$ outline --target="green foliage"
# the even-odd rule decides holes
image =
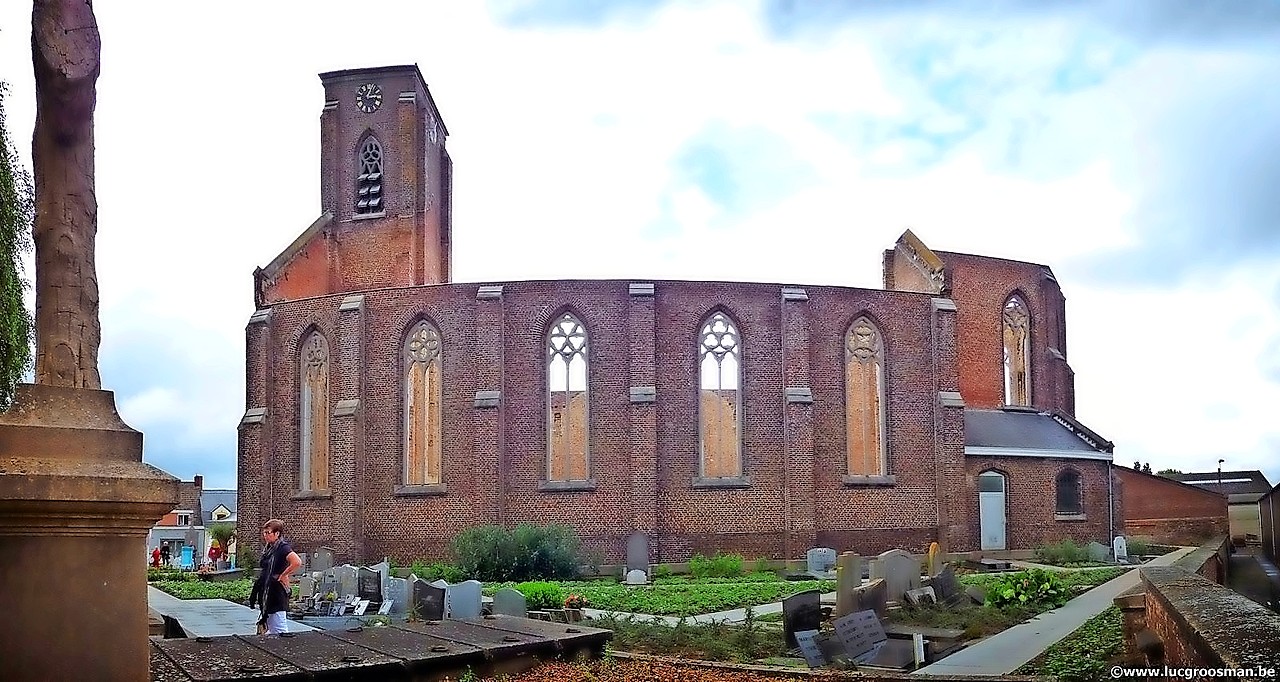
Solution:
[[[206,599],[219,598],[241,603],[247,602],[252,589],[253,581],[248,579],[230,581],[216,582],[198,580],[192,581],[162,580],[154,583],[154,587],[181,599]]]
[[[695,582],[688,579],[672,578],[649,586],[638,587],[606,582],[561,582],[562,590],[583,596],[594,608],[611,611],[673,616],[688,616],[772,603],[797,592],[813,589],[829,592],[835,589],[835,581],[787,581],[777,580],[754,582],[731,581],[724,579],[710,579],[718,582]],[[488,586],[494,589],[500,586]]]
[[[421,561],[416,561],[412,564],[411,572],[420,578],[431,581],[442,579],[451,584],[463,581],[466,577],[462,570],[456,566],[442,562],[434,562],[428,565]]]
[[[577,576],[580,543],[572,528],[557,525],[541,526],[521,523],[512,530],[496,526],[480,526],[467,529],[454,539],[452,549],[458,566],[465,575],[484,581],[514,581],[536,579],[571,579]]]
[[[1142,556],[1152,554],[1151,546],[1145,539],[1139,538],[1135,538],[1127,541],[1127,549],[1129,554],[1135,556]]]
[[[1020,623],[1036,613],[1030,609],[1020,606],[1008,606],[1001,608],[988,605],[981,606],[966,604],[954,607],[943,604],[930,604],[918,606],[905,605],[888,613],[888,618],[891,622],[918,626],[962,630],[966,639],[972,639],[991,635]]]
[[[758,557],[754,563],[753,572],[757,574],[762,573],[767,573],[771,572],[768,559]]]
[[[1080,682],[1109,679],[1108,672],[1115,658],[1123,654],[1123,617],[1116,605],[1111,607],[1086,622],[1066,638],[1051,646],[1042,654],[1017,670],[1014,674],[1056,677],[1064,682]]]
[[[218,522],[211,525],[208,532],[213,539],[218,541],[219,545],[225,549],[229,546],[229,542],[235,533],[235,527],[233,523],[227,522]]]
[[[148,582],[164,581],[195,581],[200,579],[196,573],[175,568],[162,568],[148,567],[147,572],[147,578]]]
[[[710,624],[690,624],[682,618],[674,627],[631,616],[618,618],[606,616],[592,621],[592,626],[612,630],[614,634],[611,645],[613,649],[699,659],[748,663],[757,659],[784,655],[786,648],[781,629],[761,627],[757,618],[748,618],[738,627],[719,622]]]
[[[525,596],[527,608],[533,610],[564,608],[565,592],[559,583],[544,581],[533,581],[518,583],[514,587]]]
[[[707,578],[711,577],[730,578],[742,575],[744,559],[740,554],[724,554],[717,552],[715,556],[709,559],[701,554],[694,555],[688,563],[689,573],[696,578]]]
[[[1076,545],[1072,539],[1068,538],[1058,543],[1047,545],[1036,550],[1036,560],[1040,563],[1062,566],[1089,562],[1090,558],[1087,549]]]
[[[1172,478],[1173,475],[1180,475],[1184,473],[1180,470],[1172,468],[1165,468],[1167,469],[1162,469],[1156,472],[1156,475],[1164,477]]]
[[[32,344],[34,333],[32,318],[24,303],[23,296],[28,283],[22,278],[22,255],[31,248],[31,228],[34,215],[34,190],[30,174],[22,167],[18,153],[9,136],[4,109],[4,98],[8,91],[7,83],[0,82],[0,410],[7,409],[13,398],[15,388],[32,365]]]
[[[237,542],[236,564],[237,568],[252,570],[258,567],[259,561],[259,557],[255,549],[246,542]]]
[[[656,566],[653,572],[655,579],[659,579],[669,577],[673,575],[673,572],[670,566],[665,564],[661,564]]]
[[[1055,608],[1066,603],[1071,598],[1071,590],[1057,572],[1034,568],[1011,574],[1006,574],[992,584],[987,590],[987,604],[998,607],[1015,606],[1046,609]]]

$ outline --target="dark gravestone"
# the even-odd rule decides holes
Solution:
[[[424,620],[443,620],[445,607],[445,589],[425,581],[420,580],[413,582],[412,601],[418,618]]]
[[[626,545],[626,572],[634,570],[641,570],[648,574],[650,563],[648,538],[644,533],[635,532],[628,537]]]
[[[357,594],[360,599],[368,600],[372,603],[380,604],[383,598],[381,589],[382,581],[380,572],[366,567],[362,567],[358,569],[357,580]]]
[[[930,580],[930,584],[934,589],[938,601],[943,603],[954,604],[961,600],[963,589],[955,575],[954,569],[949,564]]]
[[[810,590],[795,594],[783,600],[784,633],[786,644],[790,649],[798,646],[794,633],[807,630],[820,630],[822,617],[821,604],[821,593],[817,590]]]
[[[888,639],[876,613],[869,610],[854,613],[835,620],[833,624],[833,628],[844,649],[844,653],[847,657],[863,662],[874,657],[877,650]]]

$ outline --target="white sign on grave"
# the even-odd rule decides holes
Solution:
[[[827,664],[826,658],[820,646],[816,640],[819,635],[819,630],[806,630],[793,633],[797,643],[809,667],[813,668],[823,666]]]
[[[393,601],[389,599],[385,599],[381,604],[377,612],[378,615],[386,615],[390,614],[392,609]]]
[[[875,612],[869,610],[853,613],[835,620],[833,624],[836,634],[844,648],[846,655],[860,662],[873,659],[881,646],[887,640],[887,636]]]
[[[360,599],[356,605],[352,615],[359,616],[364,615],[368,607],[371,603],[371,600],[365,599]]]

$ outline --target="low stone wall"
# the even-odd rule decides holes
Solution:
[[[1275,667],[1280,659],[1280,615],[1224,586],[1231,549],[1229,538],[1224,536],[1200,547],[1171,566],[1141,568],[1141,588],[1117,597],[1116,602],[1125,614],[1125,636],[1127,649],[1145,655],[1148,666],[1232,668],[1239,669]]]
[[[1180,518],[1125,519],[1124,533],[1131,538],[1137,537],[1148,538],[1153,542],[1183,546],[1192,546],[1201,544],[1209,538],[1215,538],[1227,535],[1229,530],[1227,517],[1191,517]]]

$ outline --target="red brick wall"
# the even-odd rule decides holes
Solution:
[[[1122,466],[1116,466],[1115,471],[1122,485],[1125,503],[1124,518],[1125,531],[1130,535],[1150,537],[1157,542],[1171,544],[1199,544],[1208,538],[1225,535],[1228,531],[1227,498],[1213,492],[1154,475],[1147,474]]]
[[[938,252],[947,267],[952,297],[958,307],[960,364],[960,390],[968,407],[997,408],[1003,404],[1003,306],[1013,292],[1021,293],[1031,312],[1032,405],[1044,409],[1059,409],[1074,416],[1074,391],[1073,374],[1065,359],[1057,359],[1050,349],[1055,349],[1065,358],[1065,300],[1056,281],[1046,266],[973,255]]]
[[[1107,480],[1108,462],[1082,459],[1024,457],[967,457],[965,485],[958,490],[957,497],[969,511],[970,529],[976,539],[979,527],[977,476],[984,471],[993,470],[1006,474],[1006,539],[1009,548],[1035,548],[1071,538],[1078,546],[1095,540],[1109,545],[1109,510]],[[1057,475],[1067,468],[1073,468],[1080,474],[1085,520],[1055,520]]]

